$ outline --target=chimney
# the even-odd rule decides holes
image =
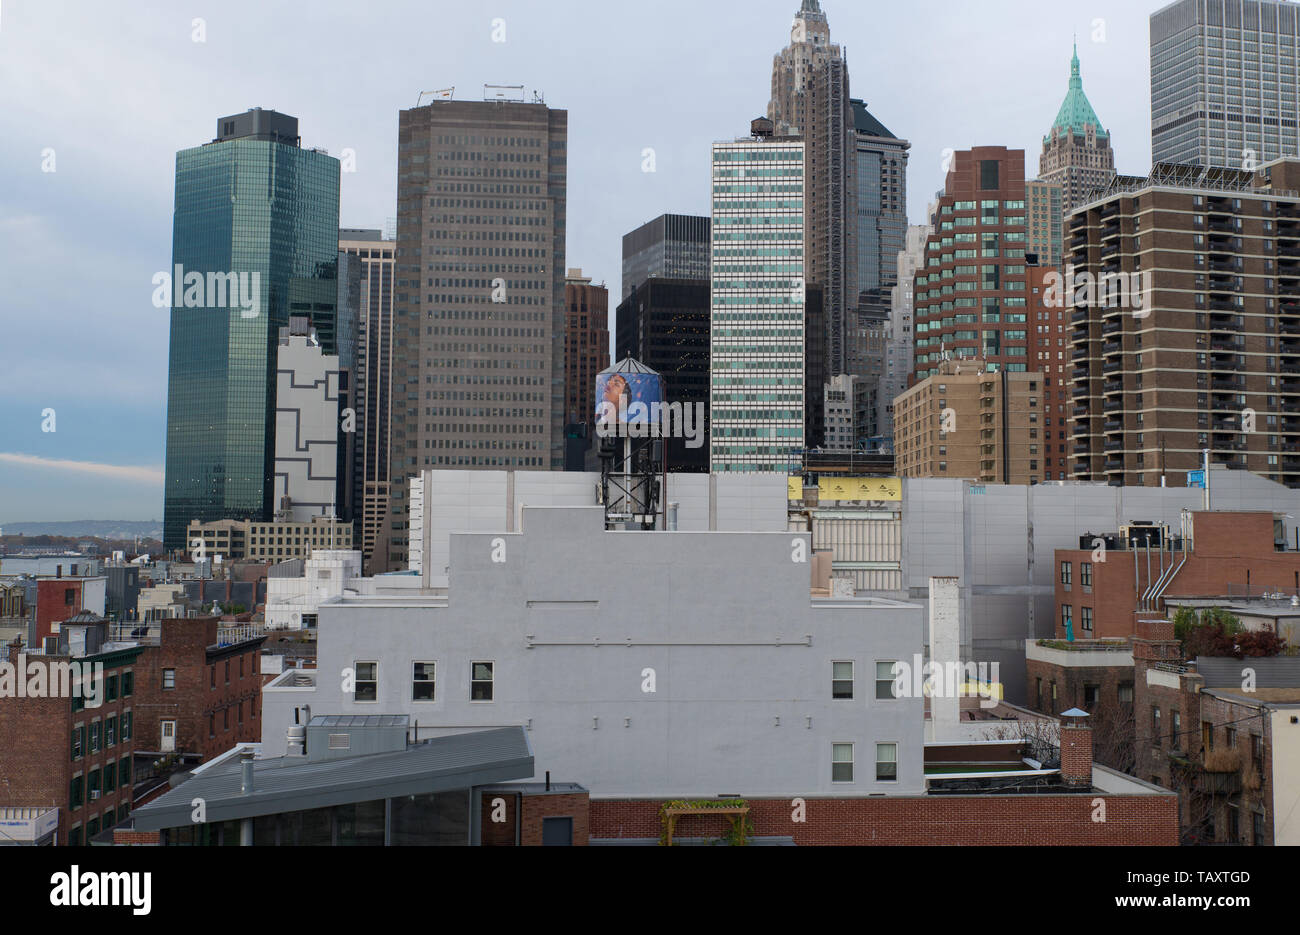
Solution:
[[[947,664],[952,663],[958,673],[964,671],[960,664],[959,583],[958,577],[930,577],[929,582],[929,658],[935,682],[930,694],[930,707],[933,736],[936,741],[949,739],[960,717],[960,685],[949,685],[948,673],[954,670]]]
[[[1060,714],[1063,720],[1060,731],[1061,777],[1066,785],[1073,788],[1090,788],[1092,783],[1093,744],[1090,727],[1087,723],[1088,713],[1078,708],[1072,708]]]
[[[240,753],[241,769],[241,795],[251,795],[254,790],[254,760],[253,751],[245,747]]]

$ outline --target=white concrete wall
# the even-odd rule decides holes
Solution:
[[[1274,845],[1300,845],[1300,724],[1292,723],[1292,718],[1300,717],[1300,706],[1293,705],[1271,711],[1271,740],[1273,801],[1271,813],[1274,817]]]

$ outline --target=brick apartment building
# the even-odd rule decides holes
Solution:
[[[1027,330],[1029,370],[1042,374],[1042,438],[1039,452],[1042,463],[1042,475],[1045,480],[1066,480],[1070,475],[1068,447],[1071,442],[1069,429],[1072,411],[1069,313],[1058,307],[1050,307],[1046,300],[1050,290],[1049,275],[1057,270],[1055,266],[1026,262],[1028,315]]]
[[[938,364],[938,375],[928,377],[906,390],[894,400],[894,438],[896,470],[903,477],[951,477],[970,478],[991,483],[1030,484],[1051,478],[1045,466],[1046,441],[1043,414],[1044,387],[1042,374],[1034,372],[990,371],[983,360],[948,360]],[[944,422],[944,411],[950,410],[951,422]]]
[[[1216,598],[1265,588],[1300,589],[1300,552],[1287,549],[1281,519],[1268,512],[1236,512],[1198,511],[1187,514],[1184,531],[1136,524],[1127,527],[1127,534],[1099,530],[1096,536],[1081,536],[1080,549],[1057,549],[1055,578],[1056,636],[1064,640],[1069,619],[1076,639],[1127,639],[1137,632],[1137,621],[1144,617],[1163,617],[1165,598]],[[1094,539],[1104,539],[1104,561],[1095,560]]]
[[[215,617],[169,618],[136,630],[145,649],[136,667],[138,708],[136,731],[141,749],[160,754],[181,753],[198,755],[203,762],[241,742],[260,740],[261,648],[266,638],[260,629],[248,624],[222,622]]]
[[[990,369],[1029,371],[1027,351],[1026,252],[1027,237],[1024,151],[990,146],[955,152],[935,213],[935,229],[926,242],[924,266],[917,270],[914,281],[915,329],[915,382],[938,374],[938,363],[945,358],[982,358]]]
[[[1282,159],[1253,170],[1157,164],[1147,177],[1116,176],[1105,191],[1080,206],[1068,218],[1065,289],[1057,301],[1072,306],[1073,477],[1120,485],[1183,485],[1187,471],[1200,468],[1205,448],[1214,462],[1247,469],[1289,486],[1300,486],[1300,192],[1300,159]]]
[[[65,620],[59,636],[69,647],[59,654],[24,654],[30,685],[33,667],[39,668],[47,686],[45,697],[19,697],[6,691],[0,701],[0,805],[45,814],[58,810],[51,843],[74,845],[89,843],[92,838],[127,818],[133,803],[134,720],[140,704],[136,671],[141,651],[139,646],[107,642],[107,621],[84,613],[75,620]],[[70,685],[84,676],[96,678],[99,704],[88,708],[86,697],[78,691],[62,692],[63,678],[57,673],[76,663]],[[11,643],[7,657],[11,665],[19,663],[19,646]]]
[[[1178,792],[1182,842],[1191,844],[1300,845],[1300,818],[1294,806],[1300,793],[1300,660],[1293,657],[1242,658],[1202,658],[1182,665],[1138,659],[1136,746],[1138,776]],[[1247,669],[1255,682],[1242,682]]]

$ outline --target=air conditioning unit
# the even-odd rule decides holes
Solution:
[[[89,799],[94,800],[101,798],[101,790],[91,790],[89,794]]]

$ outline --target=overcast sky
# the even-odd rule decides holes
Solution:
[[[773,55],[786,44],[798,0],[327,0],[188,0],[181,2],[0,0],[0,343],[4,378],[0,406],[0,521],[161,518],[169,312],[151,305],[153,273],[170,268],[175,151],[211,141],[217,118],[259,105],[297,116],[304,146],[356,152],[356,172],[342,175],[341,226],[381,227],[395,212],[397,111],[414,106],[420,91],[454,86],[457,99],[481,100],[484,84],[525,85],[569,113],[568,265],[609,284],[612,310],[619,294],[621,234],[663,212],[708,214],[709,143],[742,134],[767,105]],[[852,90],[894,134],[910,140],[909,213],[915,222],[942,181],[943,150],[1001,144],[1026,149],[1029,176],[1067,87],[1071,37],[1077,32],[1085,90],[1113,139],[1120,173],[1143,174],[1150,165],[1147,15],[1163,4],[1100,0],[1043,3],[1039,0],[945,0],[926,4],[823,0],[834,40],[847,48]],[[655,149],[655,172],[642,172],[645,148]],[[45,409],[54,409],[54,432],[42,431]]]

